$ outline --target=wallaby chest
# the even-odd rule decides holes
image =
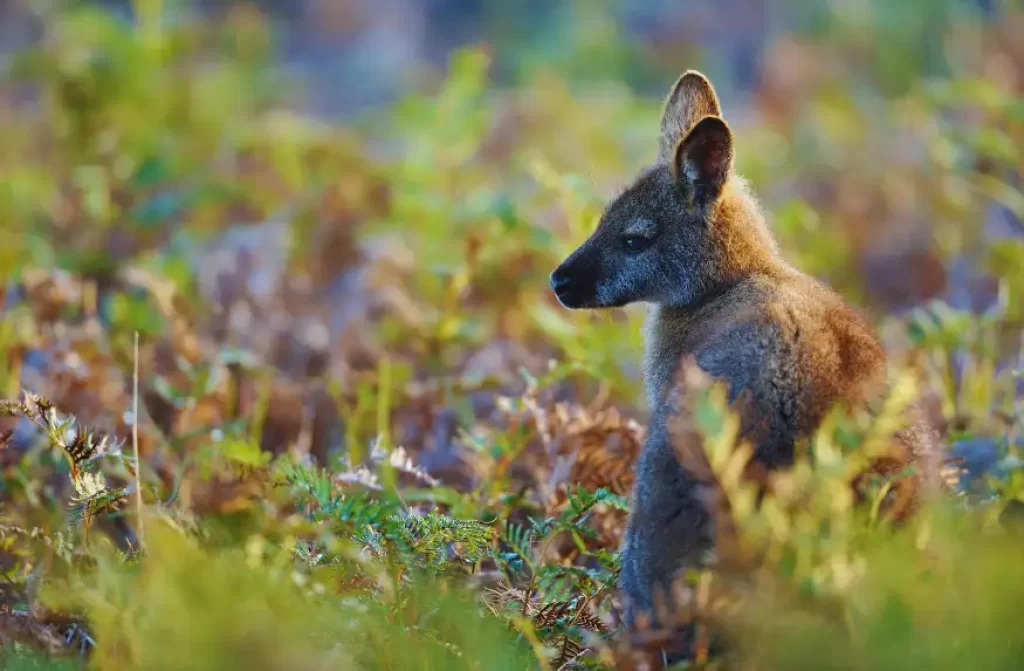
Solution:
[[[643,372],[648,403],[652,410],[658,407],[668,387],[673,381],[683,357],[690,355],[695,356],[710,345],[723,345],[718,339],[738,324],[753,320],[771,298],[771,288],[765,280],[756,279],[738,286],[698,307],[690,309],[656,306],[650,307],[644,328],[644,343]]]

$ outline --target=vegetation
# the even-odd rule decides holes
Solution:
[[[500,64],[509,83],[492,83],[493,55],[481,46],[456,51],[439,79],[365,118],[333,123],[288,108],[292,85],[275,65],[272,32],[259,11],[243,6],[214,21],[138,1],[134,23],[80,2],[45,8],[42,41],[13,57],[1,92],[0,219],[3,224],[0,356],[0,655],[9,669],[656,668],[665,632],[623,630],[617,554],[645,418],[639,373],[641,311],[573,314],[556,306],[546,275],[589,231],[613,187],[654,156],[660,100],[594,77],[598,63],[616,77],[640,59],[605,17],[604,32],[576,34],[550,66]],[[787,255],[871,313],[904,375],[880,419],[826,422],[797,466],[773,480],[759,508],[720,388],[695,377],[692,411],[680,421],[680,456],[709,483],[719,531],[717,562],[694,576],[683,622],[697,622],[690,667],[769,669],[1016,669],[1024,653],[1020,628],[1024,421],[1024,155],[1024,65],[1013,31],[1024,15],[1008,5],[999,21],[984,21],[956,2],[928,0],[914,17],[872,2],[846,14],[808,10],[801,29],[771,47],[752,115],[735,114],[739,167],[762,196]],[[851,484],[903,403],[919,392],[931,399],[946,434],[948,491],[897,529],[877,513],[893,479],[866,479],[864,505],[855,504]],[[915,50],[932,30],[946,50]],[[661,83],[701,63],[671,63]],[[891,54],[864,47],[878,38],[895,47]]]

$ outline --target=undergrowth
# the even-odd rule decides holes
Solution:
[[[289,82],[274,65],[272,31],[257,10],[236,6],[217,22],[140,1],[135,24],[82,3],[39,8],[43,40],[13,57],[2,103],[0,298],[0,642],[4,669],[658,668],[669,631],[623,629],[618,554],[646,417],[639,378],[640,314],[632,309],[599,316],[561,311],[546,289],[546,274],[593,226],[611,189],[652,155],[660,102],[612,85],[588,94],[556,68],[533,70],[501,89],[488,79],[493,56],[480,47],[457,51],[435,83],[363,119],[328,123],[288,109]],[[692,401],[676,426],[679,457],[707,486],[716,521],[716,552],[708,569],[685,576],[676,623],[693,631],[690,668],[799,669],[1016,669],[1024,653],[1018,611],[1023,601],[1024,447],[1024,243],[983,225],[996,216],[1020,222],[1024,98],[994,77],[959,67],[937,79],[907,78],[908,59],[849,66],[863,56],[855,17],[834,16],[772,51],[770,66],[793,72],[794,90],[762,86],[759,119],[737,122],[740,171],[751,176],[788,256],[865,306],[877,322],[894,360],[894,394],[878,418],[830,416],[792,468],[763,481],[745,477],[748,454],[720,387],[695,376]],[[883,511],[904,473],[863,477],[912,397],[924,398],[943,433],[944,489],[903,525],[891,525]],[[879,270],[874,240],[913,234],[923,217],[932,242]],[[986,36],[999,57],[1001,27],[965,19],[947,28],[951,45]],[[967,305],[950,270],[947,293],[930,290],[930,272],[969,267]],[[836,73],[886,82],[885,94],[836,90]],[[580,38],[575,48],[600,51],[604,63],[626,55]],[[20,86],[32,91],[31,105],[14,101]]]

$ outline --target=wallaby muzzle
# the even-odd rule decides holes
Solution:
[[[593,250],[588,248],[588,243],[584,243],[560,264],[550,275],[550,285],[560,303],[566,308],[577,309],[596,306],[599,260]]]

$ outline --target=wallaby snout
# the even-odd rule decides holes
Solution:
[[[594,256],[584,243],[560,264],[550,275],[550,285],[560,303],[565,307],[571,309],[577,309],[597,306],[599,276],[598,267],[599,259],[593,258]]]

